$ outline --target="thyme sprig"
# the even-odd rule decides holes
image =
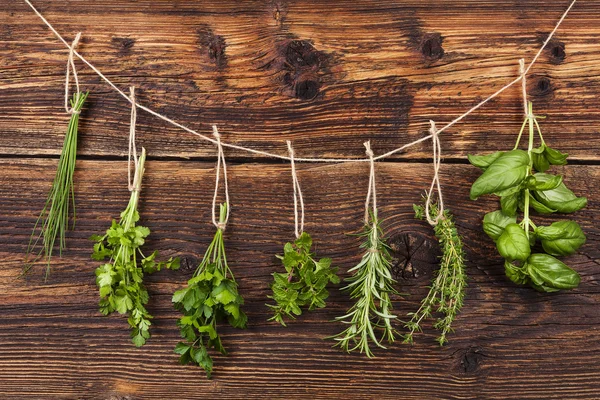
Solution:
[[[45,280],[47,280],[50,272],[50,261],[56,244],[58,244],[60,257],[65,247],[65,236],[69,223],[69,211],[72,206],[73,222],[73,228],[75,224],[75,206],[73,178],[76,162],[79,116],[84,103],[89,93],[75,93],[70,101],[72,111],[53,183],[44,206],[34,226],[27,249],[25,263],[22,274],[27,274],[35,262],[42,258],[46,260]],[[41,239],[41,246],[40,251],[36,250]]]
[[[240,308],[244,301],[242,297],[238,292],[238,286],[231,270],[228,265],[225,250],[223,234],[224,228],[219,227],[201,262],[185,288],[175,292],[172,299],[176,309],[180,310],[184,314],[177,322],[181,335],[187,341],[178,343],[174,350],[180,357],[180,364],[192,363],[201,366],[206,372],[209,379],[213,369],[213,361],[207,350],[213,348],[225,355],[227,354],[217,330],[217,323],[226,318],[230,325],[236,328],[246,328],[247,316]],[[223,202],[220,206],[219,226],[225,224],[228,204]]]
[[[441,215],[437,204],[431,204],[429,211],[431,219],[439,221],[434,228],[435,235],[438,239],[442,250],[442,255],[440,261],[440,267],[432,281],[428,294],[422,301],[419,309],[415,312],[408,315],[413,318],[404,325],[409,331],[404,337],[404,343],[413,343],[413,336],[415,332],[422,332],[422,322],[431,317],[434,312],[442,314],[433,325],[440,333],[437,340],[441,346],[447,342],[447,335],[453,331],[452,323],[462,307],[465,294],[466,283],[465,262],[462,240],[457,231],[452,214],[446,208]],[[419,219],[425,219],[425,207],[421,205],[414,205],[415,217]]]
[[[349,325],[344,331],[332,337],[338,343],[334,344],[347,352],[358,350],[369,358],[373,356],[370,344],[385,348],[382,343],[385,339],[391,344],[395,339],[395,331],[391,324],[392,320],[397,318],[392,312],[392,304],[390,295],[399,293],[392,287],[394,281],[391,274],[391,260],[390,249],[385,240],[384,234],[376,214],[371,212],[370,219],[371,223],[365,225],[363,234],[358,235],[365,239],[361,247],[366,250],[359,264],[347,271],[354,274],[345,280],[350,283],[341,290],[350,291],[350,298],[357,300],[346,314],[335,319]],[[381,331],[381,337],[378,338],[376,331]]]
[[[140,218],[138,209],[146,152],[142,148],[142,153],[138,160],[137,168],[139,174],[135,188],[131,193],[129,202],[125,210],[121,213],[119,223],[114,220],[104,236],[94,235],[91,239],[95,241],[92,258],[96,260],[110,260],[96,269],[96,281],[101,299],[99,305],[102,314],[108,315],[116,311],[121,314],[127,314],[131,332],[132,342],[138,347],[142,346],[150,336],[149,329],[152,317],[145,307],[149,299],[149,295],[143,283],[144,273],[148,274],[159,271],[163,268],[178,269],[180,264],[178,258],[171,258],[165,262],[157,262],[157,250],[148,256],[144,255],[140,248],[144,243],[146,237],[150,234],[150,230],[146,227],[136,225]]]

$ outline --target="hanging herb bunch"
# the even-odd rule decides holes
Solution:
[[[500,197],[501,209],[486,214],[483,220],[483,229],[495,242],[499,253],[505,260],[505,273],[516,284],[527,284],[539,291],[551,292],[578,287],[580,275],[555,257],[572,255],[586,242],[585,235],[577,222],[569,220],[555,222],[548,226],[538,226],[531,220],[531,208],[539,214],[570,213],[579,210],[586,206],[588,200],[584,197],[578,197],[564,184],[562,176],[545,173],[553,165],[566,165],[568,155],[549,147],[543,138],[537,118],[532,112],[532,104],[528,102],[528,114],[521,128],[514,148],[506,152],[499,151],[489,155],[469,156],[470,163],[485,171],[473,184],[470,193],[472,200],[489,193]],[[527,151],[519,149],[520,138],[527,125],[529,134]],[[539,241],[544,252],[532,252],[535,242]],[[540,141],[539,147],[534,148],[534,137],[537,130]],[[518,222],[519,212],[522,212],[522,219]]]
[[[373,344],[382,348],[386,348],[382,343],[385,339],[391,344],[395,339],[395,331],[391,323],[396,317],[392,312],[392,303],[390,295],[399,294],[392,286],[394,282],[391,272],[391,259],[390,248],[387,244],[377,213],[373,152],[371,151],[369,142],[365,142],[367,153],[371,160],[371,169],[366,207],[372,197],[372,210],[366,212],[364,229],[362,233],[357,235],[365,239],[361,246],[365,252],[359,264],[347,271],[353,275],[346,279],[347,285],[341,290],[349,292],[351,299],[356,301],[345,315],[335,318],[345,324],[347,328],[332,338],[337,341],[336,345],[348,352],[356,350],[370,358],[374,356],[369,345]]]
[[[267,296],[275,301],[275,305],[266,304],[273,311],[273,315],[268,321],[276,321],[286,327],[285,317],[292,319],[302,314],[302,308],[306,308],[310,311],[319,308],[324,308],[329,294],[326,286],[330,283],[338,284],[340,280],[337,274],[337,268],[332,266],[332,261],[329,257],[316,260],[311,250],[313,242],[311,237],[304,229],[304,204],[300,186],[296,172],[293,149],[290,141],[287,141],[291,164],[292,179],[294,188],[294,208],[296,241],[285,243],[283,256],[277,256],[281,261],[286,271],[285,273],[273,272],[274,281],[271,286],[273,296]],[[298,218],[298,203],[300,207],[300,218]]]
[[[78,90],[70,101],[70,118],[55,176],[49,193],[44,206],[36,222],[29,242],[23,274],[27,273],[36,261],[43,257],[47,262],[45,277],[46,281],[50,272],[50,262],[55,246],[58,245],[60,257],[65,247],[65,234],[68,229],[70,212],[72,209],[73,221],[73,227],[75,223],[75,206],[73,178],[76,163],[79,117],[84,103],[88,96],[88,92],[81,94]],[[37,250],[41,240],[41,249]]]
[[[101,313],[107,315],[116,311],[121,314],[127,314],[131,332],[132,342],[138,347],[142,346],[150,336],[149,329],[152,317],[148,312],[145,307],[149,299],[148,293],[143,283],[144,274],[151,274],[164,268],[176,270],[180,264],[178,258],[171,258],[165,262],[157,262],[158,251],[146,256],[142,253],[141,248],[151,231],[145,226],[135,226],[139,219],[138,206],[146,156],[145,148],[143,149],[137,165],[134,185],[127,208],[121,213],[119,222],[113,220],[111,226],[103,236],[95,235],[91,238],[95,243],[92,258],[96,260],[110,260],[96,269],[96,281],[101,299],[99,303]]]
[[[437,339],[440,345],[444,345],[447,341],[447,335],[453,331],[452,323],[462,307],[465,294],[466,283],[465,262],[462,240],[457,231],[452,214],[446,209],[440,212],[438,204],[433,203],[429,208],[430,220],[437,221],[434,227],[435,235],[438,239],[443,253],[440,259],[440,267],[432,281],[428,295],[421,301],[420,308],[415,312],[408,315],[412,318],[404,325],[409,331],[404,337],[404,343],[413,343],[414,332],[422,332],[422,321],[432,317],[432,313],[436,312],[442,315],[432,326],[441,332]],[[426,208],[422,205],[414,205],[415,217],[422,220],[426,218]]]
[[[217,330],[217,323],[226,319],[232,327],[243,329],[247,324],[247,316],[240,308],[244,302],[243,298],[238,292],[238,286],[226,258],[223,234],[226,221],[228,203],[222,203],[220,209],[219,226],[202,260],[185,288],[175,292],[172,299],[176,309],[184,314],[177,322],[181,335],[186,341],[177,344],[174,351],[180,355],[180,364],[192,363],[201,366],[206,372],[209,379],[213,369],[213,361],[207,350],[212,348],[225,355],[227,354]]]
[[[327,286],[330,282],[336,284],[340,281],[337,275],[337,268],[331,266],[331,258],[322,258],[317,261],[311,252],[312,242],[311,236],[304,231],[294,242],[284,244],[284,256],[277,256],[282,262],[287,273],[273,272],[274,281],[271,287],[273,295],[268,297],[275,301],[277,305],[266,305],[272,309],[274,314],[269,320],[274,320],[285,326],[284,316],[293,319],[302,314],[302,308],[306,308],[310,311],[319,308],[324,308],[329,294]]]

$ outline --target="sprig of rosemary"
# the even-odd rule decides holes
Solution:
[[[139,220],[138,206],[143,172],[146,156],[145,149],[143,149],[138,161],[139,176],[137,180],[137,186],[131,193],[129,202],[125,210],[121,213],[119,223],[114,220],[104,236],[94,235],[91,239],[95,241],[92,258],[96,260],[103,260],[108,258],[109,262],[98,267],[95,272],[96,276],[96,281],[101,299],[99,303],[101,313],[107,315],[115,311],[129,316],[128,322],[131,327],[132,342],[138,347],[142,346],[150,336],[149,329],[152,317],[145,308],[149,298],[147,290],[143,284],[144,273],[149,274],[166,268],[175,270],[179,268],[179,258],[171,258],[165,262],[156,262],[157,250],[147,257],[140,250],[150,232],[149,228],[135,225]]]
[[[224,228],[219,227],[203,258],[186,288],[176,291],[172,299],[176,309],[180,310],[184,314],[177,322],[182,338],[186,339],[187,343],[181,342],[177,344],[174,350],[180,356],[180,364],[194,363],[202,367],[206,372],[209,379],[213,369],[213,361],[207,350],[213,348],[226,356],[226,351],[217,332],[217,322],[227,318],[230,325],[236,328],[246,328],[247,316],[240,308],[244,301],[238,291],[238,286],[227,262],[223,236]],[[228,204],[224,203],[220,205],[220,215],[219,224],[225,224]]]
[[[422,332],[421,322],[426,319],[431,317],[433,312],[444,314],[433,324],[434,328],[439,330],[440,334],[437,339],[440,345],[444,345],[447,341],[447,334],[453,331],[451,324],[462,307],[465,294],[466,283],[465,262],[462,240],[457,231],[452,214],[446,208],[441,215],[437,204],[431,204],[429,209],[430,219],[439,221],[434,228],[435,235],[438,239],[443,253],[440,260],[440,267],[433,280],[427,295],[422,301],[419,309],[415,312],[408,315],[413,318],[404,325],[410,332],[404,336],[404,343],[413,343],[413,336],[415,332]],[[414,205],[415,217],[419,219],[425,219],[425,207],[421,205]]]
[[[284,255],[278,257],[286,269],[286,273],[273,272],[274,280],[271,286],[274,295],[268,297],[276,301],[276,305],[266,305],[272,309],[274,314],[268,321],[276,321],[285,326],[284,316],[293,319],[302,314],[302,308],[306,307],[309,311],[327,306],[325,301],[329,296],[329,292],[326,287],[329,282],[336,284],[340,281],[337,275],[337,268],[331,266],[331,258],[325,258],[316,260],[310,251],[312,246],[312,239],[308,233],[304,232],[292,243],[286,243],[284,247]]]
[[[341,290],[350,291],[350,298],[356,300],[355,304],[348,310],[347,314],[335,319],[349,325],[344,331],[332,337],[338,343],[334,344],[347,352],[358,350],[369,358],[373,356],[370,346],[370,342],[382,348],[386,348],[381,342],[386,340],[391,344],[395,339],[395,331],[390,322],[397,317],[391,313],[392,305],[390,294],[399,294],[392,286],[394,282],[391,273],[391,260],[390,249],[386,242],[376,213],[370,213],[371,223],[364,226],[364,232],[358,235],[366,239],[360,248],[367,249],[358,265],[347,271],[355,274],[345,280],[350,283]],[[376,330],[382,330],[381,338],[377,337]]]
[[[73,178],[76,162],[78,130],[80,112],[89,92],[74,94],[70,102],[73,111],[71,115],[53,183],[44,206],[34,226],[27,249],[25,263],[22,274],[27,274],[35,262],[43,257],[47,262],[45,274],[45,280],[47,280],[50,272],[50,261],[58,237],[59,256],[62,256],[62,252],[65,248],[65,234],[69,224],[69,210],[72,205],[73,221],[73,228],[75,223],[75,206]],[[42,242],[39,251],[35,254],[40,238]],[[35,233],[40,227],[39,233]]]

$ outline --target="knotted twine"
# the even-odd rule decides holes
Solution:
[[[70,72],[72,68],[74,80],[76,85],[76,97],[75,103],[77,103],[79,99],[80,93],[80,89],[78,77],[74,62],[74,52],[78,44],[81,37],[81,31],[76,36],[72,43],[69,47],[69,54],[66,69],[65,92],[65,109],[68,114],[79,114],[80,112],[69,106],[69,92]]]
[[[212,222],[218,229],[225,230],[229,218],[230,210],[230,205],[228,189],[228,185],[226,164],[223,149],[221,142],[219,133],[216,125],[212,125],[213,131],[213,135],[216,140],[218,154],[217,155],[216,177],[215,184],[215,188],[212,205]],[[216,209],[218,192],[221,166],[223,170],[225,197],[227,206],[225,219],[222,223],[216,219]]]
[[[444,206],[442,192],[439,177],[439,172],[441,164],[441,147],[439,137],[439,133],[433,120],[430,120],[430,133],[432,138],[433,148],[433,163],[434,175],[429,189],[427,193],[425,204],[425,213],[427,221],[431,226],[436,226],[441,218],[443,218]],[[431,206],[434,187],[437,187],[438,214],[433,220],[430,215],[430,204]]]
[[[299,238],[304,231],[304,204],[301,190],[296,171],[294,157],[294,151],[292,147],[291,141],[287,140],[287,144],[290,160],[293,185],[294,197],[294,210],[295,232],[296,237]],[[298,202],[300,205],[300,225],[299,223]]]
[[[128,154],[128,185],[129,191],[140,191],[141,189],[140,175],[136,145],[136,131],[137,111],[135,95],[135,87],[131,86],[130,89],[130,97],[132,105],[131,110],[129,141]],[[134,170],[133,179],[132,181],[131,173],[132,157],[133,157]]]
[[[369,184],[368,191],[365,203],[365,225],[369,224],[369,205],[372,201],[372,215],[374,219],[373,223],[375,226],[375,220],[377,216],[377,200],[376,196],[375,173],[375,169],[374,154],[372,150],[370,145],[370,141],[365,141],[364,145],[366,149],[366,155],[369,157],[370,165]]]

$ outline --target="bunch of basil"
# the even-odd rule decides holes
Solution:
[[[505,273],[516,284],[528,284],[539,291],[550,292],[577,287],[580,280],[579,274],[554,256],[569,256],[585,243],[586,237],[578,223],[567,220],[552,223],[550,226],[536,226],[529,218],[529,207],[541,214],[560,213],[571,213],[586,206],[587,198],[578,197],[564,185],[562,176],[544,173],[552,165],[565,165],[567,155],[548,147],[542,140],[542,146],[525,151],[517,149],[485,155],[468,157],[471,164],[483,170],[483,174],[472,184],[470,195],[472,200],[486,194],[494,194],[500,197],[501,210],[494,211],[486,214],[483,220],[483,230],[495,241],[499,253],[505,260]],[[533,253],[532,249],[538,239],[545,253]],[[518,211],[523,211],[523,220],[517,223]]]

